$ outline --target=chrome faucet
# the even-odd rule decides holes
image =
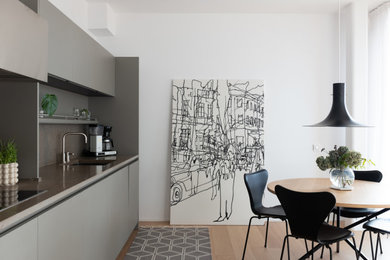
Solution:
[[[80,135],[84,136],[85,140],[85,143],[87,143],[88,139],[86,134],[82,133],[74,132],[67,132],[69,133],[65,133],[62,138],[62,158],[63,164],[66,164],[70,162],[70,157],[71,153],[65,151],[65,142],[66,136],[71,135]]]

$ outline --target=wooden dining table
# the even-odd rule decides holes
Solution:
[[[324,191],[332,193],[336,199],[336,208],[340,211],[340,207],[361,208],[377,208],[378,211],[343,228],[350,229],[375,217],[389,210],[390,210],[390,184],[383,182],[380,183],[367,181],[355,180],[352,186],[352,190],[338,190],[331,188],[331,184],[329,178],[295,178],[293,179],[285,179],[273,181],[268,184],[267,188],[271,193],[275,193],[275,186],[280,185],[291,190],[303,192],[320,192]],[[355,251],[356,247],[350,241],[346,240],[346,241]],[[337,226],[340,227],[340,214],[337,215]],[[368,259],[361,252],[360,254],[363,259]],[[310,253],[306,253],[301,259],[306,258]]]

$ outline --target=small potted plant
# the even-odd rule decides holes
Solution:
[[[333,150],[329,151],[327,157],[321,156],[317,157],[316,162],[318,167],[323,171],[330,169],[330,179],[332,184],[332,188],[343,190],[351,190],[355,178],[353,170],[351,168],[355,169],[358,168],[363,168],[368,159],[362,158],[361,153],[354,151],[350,151],[348,147],[344,146],[337,147],[336,144]],[[325,149],[320,150],[323,152]],[[369,159],[368,162],[372,163]]]
[[[45,94],[42,99],[41,104],[42,109],[48,116],[52,116],[55,112],[57,110],[58,102],[57,98],[55,94]]]
[[[9,141],[5,144],[4,143],[0,143],[0,185],[10,186],[11,185],[15,185],[18,181],[18,171],[17,154],[17,150],[15,142],[13,140]]]

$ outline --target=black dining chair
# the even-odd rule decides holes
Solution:
[[[378,211],[377,209],[363,208],[356,208],[340,207],[340,215],[341,217],[350,218],[356,218],[365,217]],[[377,170],[372,170],[368,171],[354,171],[355,176],[355,180],[361,180],[366,181],[377,182],[379,183],[382,179],[383,176],[381,172]],[[334,216],[338,214],[338,212],[337,208],[336,208],[331,211],[334,213]],[[334,223],[334,217],[333,219],[333,225]]]
[[[307,240],[312,241],[312,250],[305,255],[307,257],[311,255],[313,260],[314,252],[323,246],[328,247],[330,254],[330,259],[332,259],[332,248],[328,245],[351,238],[355,246],[355,242],[354,235],[351,231],[333,226],[328,224],[324,221],[335,205],[336,200],[333,194],[326,192],[301,192],[293,191],[279,185],[276,185],[275,190],[276,194],[286,214],[288,222],[290,227],[291,235],[286,235],[283,242],[283,245],[280,259],[283,259],[283,255],[286,241],[290,236]],[[314,242],[319,243],[314,248]]]
[[[380,246],[380,234],[390,234],[390,219],[383,219],[379,218],[377,219],[371,220],[367,222],[363,225],[364,230],[362,236],[359,248],[359,252],[361,251],[365,234],[368,230],[370,237],[370,244],[371,248],[372,260],[377,259],[378,250],[378,246]],[[372,237],[371,232],[376,233],[377,235],[376,243],[375,248],[375,254],[374,251]]]
[[[244,180],[249,196],[251,209],[254,215],[250,218],[248,226],[244,248],[242,258],[244,260],[248,239],[252,220],[255,218],[260,219],[265,218],[267,219],[266,226],[266,231],[265,242],[264,247],[267,247],[268,229],[269,222],[269,218],[276,218],[281,220],[286,221],[286,218],[283,208],[279,205],[271,207],[265,207],[262,202],[263,197],[265,188],[268,180],[268,171],[264,169],[260,170],[260,171],[253,173],[244,174]],[[288,234],[288,226],[286,222],[286,234]]]
[[[335,218],[340,212],[340,217],[349,218],[359,218],[366,217],[378,211],[378,209],[368,208],[357,208],[341,207],[340,208],[336,208],[332,209],[333,217],[332,223],[334,226]],[[370,170],[366,171],[354,171],[355,176],[355,180],[360,180],[374,182],[381,182],[383,176],[381,172],[377,170]],[[381,242],[379,240],[379,244],[381,253],[383,253],[382,248]]]

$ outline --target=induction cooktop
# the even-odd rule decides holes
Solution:
[[[45,190],[1,190],[0,193],[0,211],[1,211],[13,206],[30,199],[43,193],[47,191]]]

